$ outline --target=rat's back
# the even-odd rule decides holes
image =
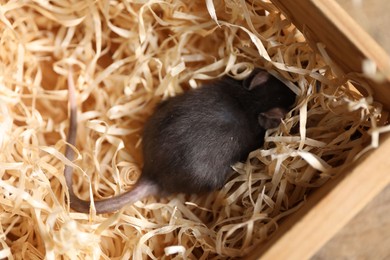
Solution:
[[[143,138],[144,166],[142,177],[152,180],[160,185],[162,191],[169,193],[183,192],[188,193],[208,192],[222,187],[231,171],[231,165],[245,157],[252,150],[261,145],[260,135],[257,123],[251,125],[236,98],[227,91],[224,84],[217,84],[209,85],[172,98],[160,104],[145,126]],[[239,84],[235,87],[240,88]]]

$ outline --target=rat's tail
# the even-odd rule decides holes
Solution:
[[[147,196],[157,194],[158,190],[158,186],[146,180],[139,180],[133,189],[129,191],[114,197],[94,202],[97,214],[112,212],[118,210],[127,204],[131,204]],[[68,76],[68,86],[70,110],[70,122],[68,131],[67,142],[68,144],[65,150],[65,157],[72,162],[74,158],[74,152],[69,145],[75,146],[77,133],[77,108],[75,90],[72,68],[70,68]],[[73,190],[73,183],[72,179],[73,173],[73,169],[70,165],[65,165],[64,174],[69,193],[70,207],[78,212],[89,213],[91,202],[89,201],[83,200],[77,197]]]
[[[94,201],[95,208],[97,214],[108,213],[116,211],[122,208],[123,206],[131,204],[143,198],[148,196],[157,194],[158,190],[157,186],[149,182],[143,181],[139,181],[135,184],[134,188],[122,194],[109,198],[97,201]],[[71,185],[73,183],[67,183],[69,188],[70,202],[70,207],[75,210],[79,212],[85,213],[89,213],[90,211],[91,202],[79,198],[75,195]]]

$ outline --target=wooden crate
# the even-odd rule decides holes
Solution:
[[[381,138],[379,147],[357,162],[353,168],[340,177],[329,182],[311,195],[304,207],[281,223],[278,231],[265,245],[254,251],[248,259],[303,259],[307,259],[311,257],[366,205],[390,183],[388,152],[390,148],[390,135],[386,135]],[[343,73],[362,72],[362,62],[367,59],[374,61],[379,71],[385,75],[385,80],[381,82],[376,82],[363,76],[359,78],[359,82],[370,84],[374,92],[374,98],[382,103],[386,109],[390,109],[390,58],[384,50],[339,6],[335,0],[271,0],[275,5],[301,30],[312,47],[318,50],[317,44],[321,43],[326,46],[326,50],[332,60]]]

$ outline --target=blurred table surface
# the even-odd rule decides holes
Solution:
[[[331,259],[390,259],[390,186],[388,186],[356,216],[327,243],[312,259],[314,260]],[[336,0],[362,28],[366,30],[383,48],[390,56],[390,0]],[[367,175],[371,174],[368,171]]]

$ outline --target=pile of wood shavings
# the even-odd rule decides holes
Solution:
[[[269,1],[139,1],[135,3],[105,0],[99,1],[1,1],[0,12],[0,191],[0,258],[21,259],[56,259],[60,257],[89,259],[166,258],[208,259],[246,255],[276,230],[278,220],[296,210],[308,192],[339,173],[368,149],[376,144],[369,134],[382,132],[388,116],[370,96],[362,97],[345,78],[335,77],[325,58],[315,54],[302,36]],[[166,198],[147,198],[114,214],[90,215],[73,212],[67,205],[67,193],[63,172],[65,163],[75,167],[74,187],[79,197],[101,199],[130,190],[141,172],[142,162],[140,147],[142,126],[158,101],[199,86],[204,82],[228,73],[238,78],[246,76],[254,66],[272,68],[296,85],[302,91],[296,105],[279,128],[268,132],[264,149],[252,152],[247,161],[233,166],[237,173],[221,190],[206,196],[185,196],[180,194]],[[68,116],[67,77],[70,65],[73,69],[79,110],[78,121],[77,161],[70,162],[63,155],[69,120]]]

